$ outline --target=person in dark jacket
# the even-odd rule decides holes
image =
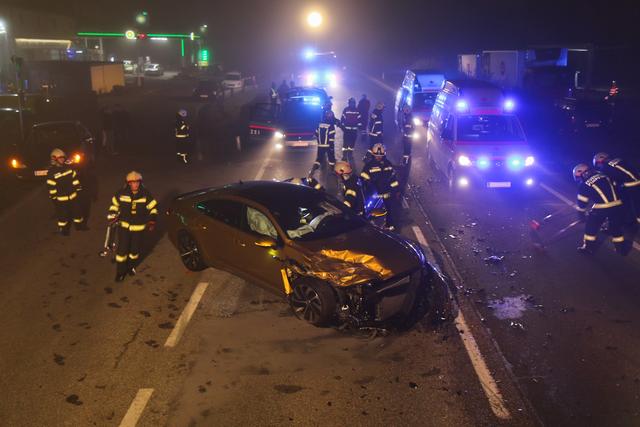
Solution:
[[[369,116],[370,108],[370,102],[366,94],[363,94],[361,98],[358,103],[357,108],[361,115],[363,121],[363,125],[362,129],[364,130],[368,129]]]
[[[622,159],[618,158],[611,159],[608,153],[600,152],[595,155],[593,159],[593,164],[596,169],[610,178],[616,186],[624,203],[628,208],[633,218],[636,225],[640,225],[640,172],[634,167]]]
[[[397,178],[392,164],[386,157],[386,150],[383,144],[377,143],[371,148],[372,156],[364,165],[361,175],[364,185],[372,187],[371,189],[375,190],[377,198],[382,199],[385,208],[387,212],[385,225],[388,230],[395,230],[397,210],[396,202],[399,197],[399,182]],[[365,189],[365,194],[373,193],[369,189]]]
[[[317,145],[317,157],[315,163],[318,166],[325,163],[325,157],[328,157],[329,166],[333,167],[336,161],[335,156],[335,138],[337,121],[332,111],[327,109],[323,114],[323,118],[316,131]]]

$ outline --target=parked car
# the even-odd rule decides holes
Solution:
[[[67,155],[68,162],[72,163],[79,169],[90,167],[93,163],[95,150],[93,136],[83,124],[77,121],[54,121],[36,124],[32,126],[25,141],[14,145],[12,154],[7,162],[11,171],[19,178],[45,177],[50,163],[50,154],[53,149],[58,148],[62,149]]]
[[[225,88],[232,89],[242,89],[244,86],[244,81],[240,72],[234,71],[226,73],[222,84]]]
[[[168,211],[168,234],[186,268],[195,271],[211,267],[225,270],[249,281],[269,288],[287,298],[295,314],[313,325],[321,326],[335,323],[351,323],[360,326],[404,322],[426,313],[427,300],[431,287],[442,278],[426,260],[424,252],[417,243],[374,226],[356,214],[331,195],[305,186],[273,181],[239,182],[219,188],[198,190],[176,197]]]
[[[123,66],[125,75],[126,74],[134,74],[137,70],[137,64],[135,63],[131,60],[123,60]]]
[[[150,64],[145,64],[144,69],[144,74],[148,76],[163,76],[164,74],[164,69],[160,64],[154,63],[148,63]]]
[[[200,80],[197,85],[193,92],[194,97],[200,100],[214,100],[219,97],[224,97],[224,89],[219,81],[211,80]]]

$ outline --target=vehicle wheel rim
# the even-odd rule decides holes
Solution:
[[[291,304],[297,316],[311,323],[315,322],[320,318],[322,311],[322,302],[316,291],[307,285],[301,284],[294,288],[291,298]]]
[[[182,235],[180,241],[180,249],[181,257],[185,265],[192,268],[197,268],[200,262],[200,255],[197,246],[196,242],[190,236],[186,235]]]

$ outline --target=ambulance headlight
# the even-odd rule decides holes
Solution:
[[[532,166],[535,162],[535,160],[534,156],[527,156],[525,159],[525,166],[528,167]]]
[[[414,117],[413,120],[413,124],[416,126],[422,126],[424,124],[422,120],[423,119],[417,118],[419,117]]]
[[[468,167],[472,165],[471,159],[468,156],[464,155],[460,155],[458,158],[458,163],[459,165],[464,167]]]

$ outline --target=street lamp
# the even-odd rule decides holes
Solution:
[[[307,23],[310,27],[315,28],[317,28],[321,26],[323,22],[323,17],[320,12],[316,11],[311,11],[307,16]]]

